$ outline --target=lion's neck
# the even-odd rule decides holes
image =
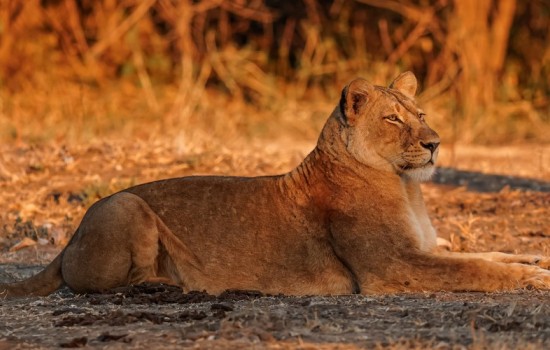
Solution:
[[[309,202],[314,195],[316,187],[317,187],[324,182],[324,177],[322,172],[319,167],[322,155],[316,147],[295,169],[284,175],[279,180],[279,186],[285,196],[296,199],[297,202],[305,203]]]
[[[313,202],[325,208],[331,208],[333,198],[344,198],[351,192],[361,192],[368,188],[373,192],[380,188],[388,189],[394,187],[396,192],[404,189],[400,177],[394,174],[371,168],[358,162],[353,157],[339,156],[327,152],[321,147],[317,146],[297,167],[290,172],[280,177],[279,186],[286,197],[295,198],[297,202],[305,204]]]
[[[351,159],[348,154],[342,134],[345,130],[340,130],[341,126],[339,123],[337,118],[334,114],[328,119],[322,131],[317,143],[317,148],[334,162],[343,162],[348,163]]]

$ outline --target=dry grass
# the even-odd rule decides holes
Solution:
[[[208,138],[275,137],[281,133],[313,138],[320,123],[338,100],[340,90],[352,77],[363,76],[379,84],[386,84],[403,69],[412,69],[419,76],[423,90],[419,99],[429,112],[431,122],[449,142],[462,141],[478,143],[520,141],[544,141],[549,132],[549,9],[547,3],[486,0],[446,1],[310,0],[273,5],[268,1],[172,1],[166,0],[130,1],[25,1],[2,0],[0,8],[0,141],[34,143],[48,141],[78,143],[107,136],[153,138],[163,135],[209,144]]]

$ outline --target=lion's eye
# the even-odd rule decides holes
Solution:
[[[418,116],[418,118],[422,121],[426,120],[425,119],[425,115],[427,114],[423,113],[419,113]]]
[[[385,119],[392,122],[401,122],[401,121],[397,115],[396,114],[393,114],[386,116]]]

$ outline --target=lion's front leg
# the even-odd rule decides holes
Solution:
[[[344,220],[338,222],[336,217],[332,221],[331,233],[334,252],[344,261],[356,278],[362,293],[418,292],[423,291],[481,291],[485,292],[504,291],[533,287],[544,290],[550,290],[550,271],[527,263],[547,263],[546,259],[535,258],[498,253],[484,254],[464,253],[436,253],[423,251],[414,232],[411,232],[411,225],[406,221],[383,222],[372,220],[366,222],[358,221],[352,222]]]
[[[546,269],[550,269],[550,257],[540,256],[541,255],[519,254],[510,254],[499,252],[484,252],[480,253],[458,252],[446,252],[441,255],[446,256],[466,259],[477,258],[495,262],[508,263],[517,263],[521,264],[534,265]]]
[[[377,293],[419,291],[482,291],[486,292],[505,291],[532,287],[543,290],[550,290],[550,271],[535,266],[531,266],[518,263],[508,263],[498,262],[472,257],[465,257],[441,256],[417,252],[402,255],[397,259],[389,259],[390,263],[382,274],[372,273],[367,272],[365,277],[361,284],[361,293]]]

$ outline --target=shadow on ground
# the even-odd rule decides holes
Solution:
[[[482,192],[498,192],[506,188],[513,190],[525,190],[541,192],[550,192],[550,182],[513,176],[491,174],[487,174],[479,172],[461,170],[445,167],[438,167],[436,172],[430,182],[437,184],[455,186],[465,186],[469,191]]]

